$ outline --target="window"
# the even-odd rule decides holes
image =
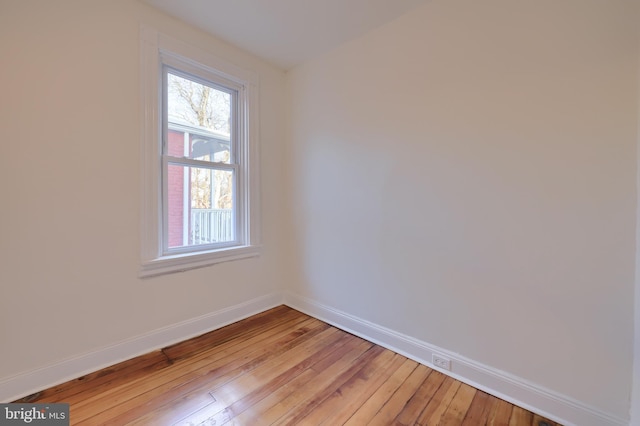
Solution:
[[[147,28],[143,28],[141,34],[142,64],[141,68],[143,123],[142,148],[143,167],[142,234],[142,265],[140,275],[144,277],[200,267],[220,262],[258,255],[258,187],[256,183],[257,165],[255,93],[256,86],[253,74],[230,65],[200,50],[172,39]]]

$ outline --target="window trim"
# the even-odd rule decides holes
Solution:
[[[200,49],[169,37],[149,27],[142,25],[140,31],[141,64],[140,68],[141,98],[141,142],[140,147],[141,169],[141,207],[140,211],[141,243],[141,259],[139,277],[147,277],[203,267],[222,262],[258,256],[260,252],[260,221],[258,128],[258,87],[256,74],[228,63]],[[162,80],[164,65],[202,78],[208,74],[216,77],[214,82],[228,81],[230,87],[239,88],[238,95],[245,99],[238,111],[243,125],[238,127],[237,163],[241,165],[237,177],[238,195],[237,212],[244,217],[238,237],[239,244],[228,247],[165,254],[162,239],[163,231],[163,215],[162,172],[164,160],[162,154],[163,117]]]

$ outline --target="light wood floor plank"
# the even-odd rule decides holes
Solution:
[[[379,387],[382,383],[402,365],[405,358],[391,352],[384,352],[369,364],[364,366],[359,372],[351,377],[318,406],[306,417],[302,421],[309,424],[321,424],[328,425],[343,424],[363,402],[367,400]]]
[[[460,386],[453,399],[447,408],[439,424],[442,426],[451,426],[460,425],[463,421],[477,391],[476,389],[463,383]]]
[[[509,422],[509,426],[531,425],[532,421],[532,413],[519,407],[514,406],[512,410],[512,414]]]
[[[296,377],[316,362],[329,355],[334,349],[333,345],[338,341],[342,333],[335,329],[331,329],[327,331],[336,331],[321,341],[316,341],[315,345],[309,344],[307,348],[301,348],[297,351],[291,353],[289,358],[285,357],[277,363],[268,363],[241,377],[224,385],[223,388],[230,388],[234,390],[235,401],[227,406],[224,411],[210,417],[207,421],[213,424],[222,424],[230,420],[264,398],[271,393]],[[215,398],[220,389],[210,391]]]
[[[484,392],[480,391],[477,391],[474,396],[471,404],[462,422],[462,426],[471,426],[482,425],[487,422],[491,405],[489,401],[490,396]]]
[[[127,423],[127,424],[140,426],[147,425],[171,425],[195,413],[212,404],[217,402],[213,396],[208,393],[204,392],[197,393],[193,392],[181,397],[177,398],[157,409],[148,411],[141,416]]]
[[[436,425],[440,423],[445,413],[459,389],[462,383],[448,377],[443,384],[450,380],[449,386],[441,393],[441,397],[437,400],[434,396],[429,405],[433,406],[431,410],[425,410],[421,416],[425,419],[425,424],[430,425]],[[426,416],[427,412],[430,416]],[[438,401],[437,405],[434,403]]]
[[[288,413],[315,397],[319,389],[327,388],[334,382],[335,378],[352,366],[353,362],[374,346],[368,342],[357,339],[352,339],[349,345],[345,345],[340,351],[335,352],[333,357],[328,357],[324,362],[331,362],[323,367],[322,362],[310,368],[312,376],[309,381],[296,386],[294,391],[279,398],[276,394],[273,398],[265,399],[263,407],[257,406],[255,411],[245,418],[241,416],[239,420],[247,420],[245,424],[269,425],[282,418]]]
[[[509,425],[510,420],[513,409],[514,406],[503,400],[498,400],[490,413],[489,418],[487,422],[487,426],[502,426]]]
[[[273,357],[272,354],[282,351],[282,347],[274,351],[274,347],[265,354],[257,350],[257,357],[248,356],[240,361],[223,359],[215,363],[211,363],[206,367],[211,370],[203,376],[200,370],[190,372],[185,383],[185,376],[170,376],[171,380],[151,384],[147,382],[140,384],[150,388],[144,393],[136,392],[132,389],[124,395],[117,395],[119,406],[101,413],[97,416],[93,415],[93,420],[103,423],[111,419],[117,420],[113,414],[120,413],[116,418],[121,425],[138,417],[141,405],[147,411],[154,405],[147,402],[151,399],[160,398],[166,400],[168,390],[180,389],[179,396],[195,389],[201,390],[210,389],[234,380],[242,380],[247,371],[267,372],[275,375],[277,370],[269,368],[276,364],[285,364],[283,368],[287,367],[286,362],[293,358],[294,352],[284,350],[282,354],[288,356],[284,360],[279,357]],[[312,339],[312,337],[322,337],[325,333],[337,337],[341,331],[334,328],[317,327],[287,343],[291,345],[309,346],[311,351],[323,347],[325,343],[321,340]],[[241,383],[238,387],[241,391],[249,391],[248,387],[241,386],[246,382],[254,383],[253,377]],[[320,333],[316,334],[311,333],[323,329]],[[216,399],[220,399],[217,394],[212,394]],[[236,401],[226,400],[230,404]],[[172,397],[177,396],[174,391]],[[229,371],[232,366],[236,367]]]
[[[360,373],[355,375],[335,392],[333,394],[327,405],[324,413],[317,412],[318,419],[324,418],[320,424],[328,426],[344,424],[363,403],[370,398],[387,379],[399,369],[406,359],[402,356],[391,352],[387,352],[376,360],[381,362],[375,362],[365,367]],[[320,411],[323,407],[319,407],[316,411]]]
[[[308,399],[290,411],[284,416],[272,424],[277,425],[285,425],[300,424],[301,421],[336,390],[368,364],[385,352],[380,346],[373,346],[362,355],[354,361],[350,367],[334,377],[330,384],[323,389],[319,389]]]
[[[404,425],[407,426],[416,424],[418,418],[441,385],[446,376],[437,371],[429,369],[430,373],[399,414],[394,421],[394,424],[400,426]]]
[[[311,327],[315,326],[322,327],[321,323],[316,320],[300,318],[296,324],[286,324],[270,329],[275,333],[267,333],[269,328],[264,328],[265,332],[246,339],[226,342],[214,349],[204,349],[200,352],[182,362],[170,359],[170,367],[153,375],[155,381],[163,380],[165,376],[174,376],[185,375],[192,371],[198,371],[213,361],[224,359],[261,343],[266,346],[280,338],[289,341],[293,340],[301,335],[298,327],[307,326]],[[93,381],[87,381],[87,391],[68,398],[64,401],[74,405],[77,411],[86,405],[97,406],[103,406],[101,399],[109,399],[113,393],[121,393],[130,388],[134,394],[140,393],[144,388],[138,382],[147,382],[149,377],[142,377],[120,383],[118,386],[112,386],[104,391],[96,392],[92,389]],[[179,362],[179,369],[173,366]],[[270,350],[264,348],[264,353]]]
[[[404,359],[404,361],[380,387],[376,391],[371,397],[367,399],[349,419],[344,424],[350,426],[366,424],[370,424],[372,420],[389,399],[417,367],[418,365],[414,360]]]
[[[123,421],[130,420],[126,412],[131,409],[137,409],[151,399],[157,396],[164,399],[178,397],[187,392],[211,386],[213,381],[225,381],[242,374],[258,365],[265,360],[273,357],[280,352],[286,352],[287,345],[293,345],[310,339],[316,334],[327,329],[325,324],[313,320],[300,323],[303,327],[293,331],[284,329],[272,336],[267,334],[255,337],[256,349],[243,352],[246,347],[243,343],[234,345],[230,342],[221,346],[221,351],[212,354],[208,351],[203,352],[206,356],[199,355],[182,362],[175,363],[151,378],[133,380],[125,386],[118,386],[95,397],[88,398],[74,405],[74,417],[79,421],[90,418],[96,421],[105,421],[117,413]],[[96,413],[95,406],[103,407],[106,412]],[[301,334],[300,330],[307,330]],[[148,405],[148,409],[154,408]]]
[[[432,370],[424,365],[418,365],[412,372],[408,378],[403,382],[374,417],[371,421],[371,424],[392,424],[394,420],[404,408]]]

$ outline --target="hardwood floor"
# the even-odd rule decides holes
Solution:
[[[16,402],[65,402],[70,404],[71,424],[88,425],[324,425],[519,425],[544,426],[556,423],[494,397],[393,352],[354,336],[285,306],[280,306],[223,328],[45,390]]]

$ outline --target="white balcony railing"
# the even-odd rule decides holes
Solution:
[[[234,241],[233,228],[233,217],[231,209],[191,209],[191,244],[205,244],[230,241]]]

